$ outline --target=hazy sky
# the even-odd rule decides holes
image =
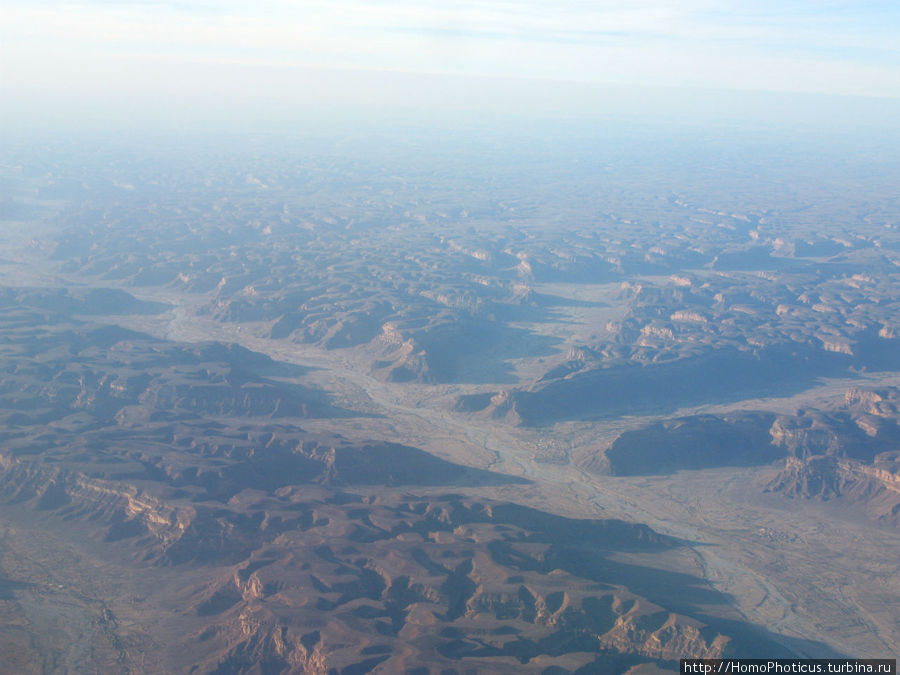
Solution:
[[[184,98],[186,102],[245,96],[282,101],[294,82],[294,103],[322,99],[339,102],[374,96],[364,85],[372,76],[383,96],[416,96],[416,78],[396,73],[494,77],[509,79],[856,95],[900,99],[900,1],[839,2],[827,0],[646,0],[533,0],[461,2],[422,0],[338,0],[237,2],[233,0],[116,1],[0,0],[0,89],[19,101],[78,107],[141,98],[147,105]]]

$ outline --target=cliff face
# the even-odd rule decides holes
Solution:
[[[630,592],[623,584],[601,582],[619,575],[600,562],[611,550],[634,545],[643,551],[662,550],[671,544],[621,523],[611,528],[600,522],[573,522],[544,516],[508,505],[446,498],[400,503],[386,497],[367,507],[356,504],[354,517],[327,505],[328,523],[302,532],[287,533],[263,549],[258,561],[244,564],[205,590],[196,609],[215,627],[206,645],[217,647],[209,659],[234,665],[275,636],[285,646],[274,650],[289,662],[312,658],[315,653],[330,667],[355,657],[357,664],[380,662],[393,671],[414,668],[474,668],[483,672],[508,672],[508,668],[539,671],[549,663],[577,658],[588,664],[612,659],[623,664],[673,661],[679,652],[717,656],[739,648],[728,635]],[[562,533],[574,526],[586,537],[584,547],[565,543]],[[285,626],[283,613],[288,609],[304,621]],[[349,533],[353,551],[340,543]],[[309,545],[314,555],[301,553]],[[589,564],[577,559],[587,555]],[[280,635],[273,627],[283,625]]]
[[[56,612],[53,654],[106,671],[109,662],[140,672],[366,672],[378,667],[389,672],[544,672],[547,668],[625,670],[635,665],[671,667],[677,658],[783,651],[775,635],[716,617],[732,616],[729,600],[683,571],[666,571],[683,544],[643,526],[616,520],[577,520],[478,495],[477,487],[522,485],[524,480],[450,463],[413,447],[377,440],[354,441],[332,433],[313,433],[298,425],[355,414],[332,405],[325,393],[304,383],[302,371],[241,349],[215,344],[189,346],[35,313],[23,325],[19,308],[0,317],[7,320],[0,366],[7,375],[0,390],[0,413],[4,420],[0,458],[0,500],[5,518],[40,524],[43,535],[75,560],[94,561],[61,583],[16,587],[24,606],[34,613],[47,593],[65,593],[75,633],[60,629]],[[99,657],[69,653],[87,633]],[[671,590],[686,582],[698,593],[678,594]],[[48,644],[35,631],[33,645]]]
[[[615,664],[670,664],[685,654],[708,658],[743,653],[753,645],[780,648],[753,628],[736,635],[728,623],[690,618],[690,602],[673,609],[662,589],[670,584],[659,569],[650,578],[642,567],[625,562],[630,555],[662,555],[681,544],[646,527],[618,521],[573,520],[506,503],[435,494],[418,496],[379,486],[363,497],[321,484],[285,486],[273,491],[246,490],[222,502],[188,499],[160,482],[144,482],[146,489],[4,455],[0,500],[37,510],[53,520],[74,522],[94,533],[91,547],[109,547],[106,556],[177,573],[181,567],[190,572],[171,598],[157,596],[155,603],[179,608],[180,622],[195,627],[158,657],[169,663],[191,664],[206,672],[247,672],[262,664],[272,672],[322,672],[384,663],[391,669],[468,667],[484,672],[508,672],[509,667],[539,672],[549,663]],[[309,449],[330,462],[340,453]],[[714,593],[703,591],[704,603],[716,598]]]
[[[765,490],[781,492],[791,497],[824,499],[840,499],[860,506],[871,518],[891,527],[900,527],[900,472],[896,453],[887,453],[878,458],[874,464],[867,464],[856,460],[821,455],[802,458],[790,457],[786,459],[783,468],[765,486]]]
[[[900,483],[898,477],[900,450],[900,390],[888,387],[877,389],[850,388],[842,401],[821,409],[804,409],[790,416],[748,412],[726,415],[700,415],[674,419],[622,433],[607,449],[583,454],[577,458],[580,466],[595,473],[610,475],[663,475],[676,471],[732,466],[760,466],[779,462],[777,474],[766,482],[764,489],[794,497],[826,500],[839,498],[848,504],[859,505],[874,519],[891,526],[900,525]]]
[[[771,432],[773,443],[784,449],[788,456],[778,474],[767,483],[766,490],[782,492],[793,497],[828,499],[838,498],[860,506],[874,519],[891,526],[900,525],[900,479],[898,475],[898,454],[900,447],[900,426],[898,412],[900,393],[896,388],[866,389],[849,389],[842,404],[825,411],[803,411],[795,417],[781,417],[773,424]]]
[[[132,537],[143,537],[149,552],[157,555],[182,537],[198,515],[196,509],[188,505],[173,506],[129,483],[105,480],[88,476],[77,470],[62,468],[0,454],[0,499],[10,503],[26,503],[39,510],[53,511],[70,518],[88,519],[105,529],[105,541],[112,541]]]

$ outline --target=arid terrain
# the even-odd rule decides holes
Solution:
[[[678,658],[723,656],[891,657],[900,649],[900,197],[890,189],[892,172],[857,157],[834,170],[820,157],[799,159],[786,148],[761,146],[736,168],[710,150],[685,157],[673,146],[652,159],[601,138],[592,146],[556,146],[553,138],[527,150],[484,144],[477,161],[451,143],[358,151],[300,143],[259,153],[206,148],[194,162],[162,148],[143,156],[73,147],[45,155],[11,147],[3,165],[0,256],[0,672],[166,673],[646,673],[676,671]]]

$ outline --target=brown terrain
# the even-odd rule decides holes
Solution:
[[[824,178],[795,193],[728,192],[733,183],[672,185],[670,175],[630,175],[627,163],[601,199],[569,175],[544,166],[539,189],[500,157],[476,171],[450,153],[433,157],[440,175],[408,158],[404,167],[350,166],[310,151],[302,161],[283,156],[224,160],[203,174],[162,155],[146,165],[72,161],[3,175],[11,196],[4,214],[0,280],[0,672],[260,673],[644,673],[676,671],[679,658],[724,656],[888,657],[900,651],[900,323],[900,244],[893,202],[866,173],[866,199],[851,207]]]

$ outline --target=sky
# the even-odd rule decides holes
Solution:
[[[89,114],[104,110],[171,110],[180,106],[186,116],[217,104],[239,108],[254,103],[285,107],[406,104],[450,105],[463,99],[518,105],[524,89],[535,104],[559,94],[561,86],[657,87],[672,91],[781,92],[900,100],[900,1],[845,2],[829,0],[594,0],[436,1],[430,0],[260,0],[253,2],[198,0],[0,0],[0,88],[7,110],[31,115],[37,109]]]

